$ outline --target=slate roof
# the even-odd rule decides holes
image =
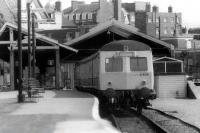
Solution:
[[[72,12],[72,8],[70,7],[67,8],[63,10],[63,14],[68,14]]]
[[[99,4],[88,4],[84,5],[78,6],[80,7],[73,12],[78,13],[82,13],[85,12],[83,13],[88,12],[94,12],[98,10],[99,8]]]
[[[78,8],[73,10],[72,9],[71,7],[64,9],[63,12],[65,14],[69,14],[73,12],[76,13],[85,13],[94,12],[98,10],[99,8],[99,4],[86,4],[78,6]]]
[[[77,52],[78,52],[77,50],[69,46],[68,46],[58,43],[58,41],[51,38],[45,36],[38,33],[34,34],[36,35],[36,39],[47,43],[51,45],[56,46],[54,45],[61,47],[59,48],[63,48],[70,51]],[[12,28],[16,30],[18,30],[18,29],[17,25],[6,22],[0,30],[0,37],[6,30],[6,28]],[[28,33],[28,31],[27,30],[22,28],[22,34],[23,34],[27,35]]]
[[[122,7],[128,12],[135,12],[135,3],[122,3]]]

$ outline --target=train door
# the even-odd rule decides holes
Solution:
[[[61,68],[62,78],[63,89],[68,90],[73,90],[74,88],[74,63],[65,63],[67,64],[62,64]]]

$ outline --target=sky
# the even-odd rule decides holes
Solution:
[[[200,0],[122,0],[122,2],[126,2],[131,3],[135,1],[141,1],[150,2],[152,7],[154,5],[159,6],[159,11],[162,12],[167,12],[168,8],[168,6],[172,6],[173,8],[173,12],[177,12],[177,13],[181,12],[182,14],[182,25],[188,27],[188,28],[193,27],[200,27],[200,15],[197,13],[200,13]],[[62,9],[64,9],[71,6],[71,0],[60,0],[62,3]],[[42,4],[45,5],[48,1],[53,2],[57,1],[55,0],[41,0]],[[89,3],[95,1],[99,1],[97,0],[77,0],[80,1],[84,1],[89,4]]]

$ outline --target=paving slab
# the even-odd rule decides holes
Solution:
[[[176,117],[177,117],[183,120],[184,121],[196,126],[199,128],[200,128],[200,100],[194,99],[156,99],[152,101],[151,100],[152,106],[152,108],[158,109]]]
[[[39,98],[37,103],[24,103],[20,104],[16,102],[17,92],[9,92],[1,94],[2,98],[0,100],[0,116],[0,133],[120,133],[110,122],[99,117],[98,106],[98,100],[94,97],[88,94],[75,91],[47,91],[43,94],[43,98]]]

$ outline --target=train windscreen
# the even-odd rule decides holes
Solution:
[[[133,71],[147,71],[147,58],[145,57],[130,57],[130,70]]]
[[[113,57],[111,58],[106,58],[105,61],[105,71],[108,72],[122,72],[123,70],[123,61],[122,57]]]

